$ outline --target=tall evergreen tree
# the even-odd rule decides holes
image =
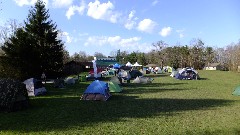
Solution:
[[[5,57],[12,61],[12,63],[19,63],[17,64],[11,64],[11,66],[17,69],[22,73],[18,76],[22,79],[25,79],[29,77],[35,77],[39,78],[42,72],[46,73],[47,77],[54,77],[59,76],[63,66],[64,47],[62,41],[57,39],[58,34],[57,25],[50,20],[49,10],[45,9],[45,4],[41,0],[37,0],[34,7],[29,10],[28,18],[25,22],[25,27],[17,30],[16,34],[11,37],[9,42],[6,42],[2,48],[5,53]]]
[[[45,72],[50,75],[54,75],[59,72],[62,68],[63,64],[63,56],[64,50],[62,41],[57,39],[58,34],[57,25],[50,20],[49,10],[45,9],[45,4],[40,0],[38,0],[32,10],[30,10],[27,20],[25,23],[26,27],[25,26],[26,32],[30,33],[30,34],[36,42],[35,47],[39,49],[39,54],[41,72]]]

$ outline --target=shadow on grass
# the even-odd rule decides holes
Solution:
[[[157,88],[161,87],[175,85],[179,85],[188,84],[186,83],[148,83],[144,84],[132,83],[126,83],[121,87],[131,88],[129,89],[136,88],[140,88],[138,87],[145,88],[143,87],[151,88],[149,87],[153,88],[151,87],[155,88],[153,87],[159,87]]]
[[[116,94],[109,99],[110,100],[105,102],[95,101],[81,101],[79,97],[39,98],[31,99],[31,103],[32,107],[24,111],[6,114],[0,114],[1,118],[0,125],[0,129],[3,131],[15,131],[25,133],[43,131],[47,132],[52,131],[58,132],[59,131],[63,131],[70,128],[76,127],[81,128],[87,126],[92,126],[105,122],[113,122],[122,121],[122,118],[144,118],[158,116],[168,116],[177,115],[183,111],[192,110],[201,110],[212,109],[216,107],[229,105],[232,101],[230,100],[206,99],[172,99],[168,98],[162,99],[140,99],[136,96],[127,96],[121,95]]]
[[[137,94],[152,93],[157,93],[167,91],[177,91],[188,90],[190,89],[175,88],[144,88],[146,89],[142,88],[137,90],[135,89],[129,89],[125,90],[127,89],[123,90],[123,92],[121,93],[128,94]]]
[[[201,78],[198,80],[210,80],[207,78]]]
[[[132,83],[126,84],[130,86],[144,87],[155,87],[158,86],[156,87],[160,86],[164,86],[168,85],[166,86],[173,85],[177,85],[188,84],[186,83],[181,83],[183,82],[179,83],[178,82],[176,83],[152,83],[140,84],[142,83],[138,84],[136,83]]]
[[[150,77],[154,78],[155,77],[167,77],[171,75],[169,74],[147,74],[143,75],[146,77]]]
[[[185,89],[177,87],[171,88],[167,88],[164,86],[170,86],[187,84],[185,83],[156,83],[140,84],[136,84],[130,83],[132,84],[126,84],[122,87],[123,89],[123,93],[132,94],[150,93],[156,93],[166,91],[171,91],[186,90],[190,90],[185,88]]]
[[[54,86],[52,85],[46,85],[47,93],[46,97],[47,96],[59,97],[66,96],[77,96],[80,94],[78,93],[83,93],[89,84],[89,82],[79,82],[81,83],[77,83],[73,85],[67,85],[63,88],[54,88]]]

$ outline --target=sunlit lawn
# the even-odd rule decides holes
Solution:
[[[130,84],[123,86],[123,93],[115,93],[107,102],[95,101],[81,101],[80,97],[90,82],[83,82],[70,86],[68,86],[64,89],[56,89],[49,85],[47,86],[48,94],[45,96],[30,98],[31,107],[26,110],[9,113],[0,112],[0,134],[97,134],[101,135],[106,134],[127,134],[131,135],[136,134],[154,134],[158,135],[163,134],[221,134],[225,135],[234,134],[240,134],[240,98],[231,94],[235,87],[240,84],[240,74],[231,72],[219,71],[198,71],[202,80],[177,80],[169,76],[169,74],[153,75],[154,79],[153,84]]]

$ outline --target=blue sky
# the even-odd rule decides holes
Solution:
[[[61,38],[65,43],[66,48],[71,55],[76,52],[84,51],[88,54],[92,55],[96,52],[100,52],[107,56],[112,52],[118,50],[126,51],[130,52],[134,51],[147,52],[153,49],[152,43],[162,40],[172,46],[177,44],[184,45],[189,45],[191,40],[194,38],[199,38],[203,40],[206,46],[219,47],[224,47],[234,42],[238,42],[240,38],[240,0],[42,0],[45,2],[50,14],[51,19],[58,25],[58,29],[62,31]],[[0,5],[1,10],[0,13],[0,25],[4,25],[9,19],[15,19],[20,23],[26,20],[29,10],[36,0],[0,0],[2,3]]]

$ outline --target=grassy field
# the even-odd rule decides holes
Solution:
[[[231,94],[235,87],[240,84],[240,74],[238,73],[219,71],[198,71],[202,80],[178,80],[171,78],[168,74],[152,75],[154,79],[153,83],[149,84],[130,84],[123,86],[123,93],[115,93],[107,102],[95,101],[81,101],[80,97],[90,82],[82,82],[76,85],[68,86],[64,89],[57,89],[47,86],[48,94],[45,96],[31,98],[31,107],[26,110],[10,113],[6,113],[0,112],[0,134],[97,134],[101,135],[108,134],[127,134],[131,135],[148,134],[154,134],[158,135],[163,134],[213,134],[219,135],[220,134],[226,135],[235,134],[240,134],[240,97]]]

